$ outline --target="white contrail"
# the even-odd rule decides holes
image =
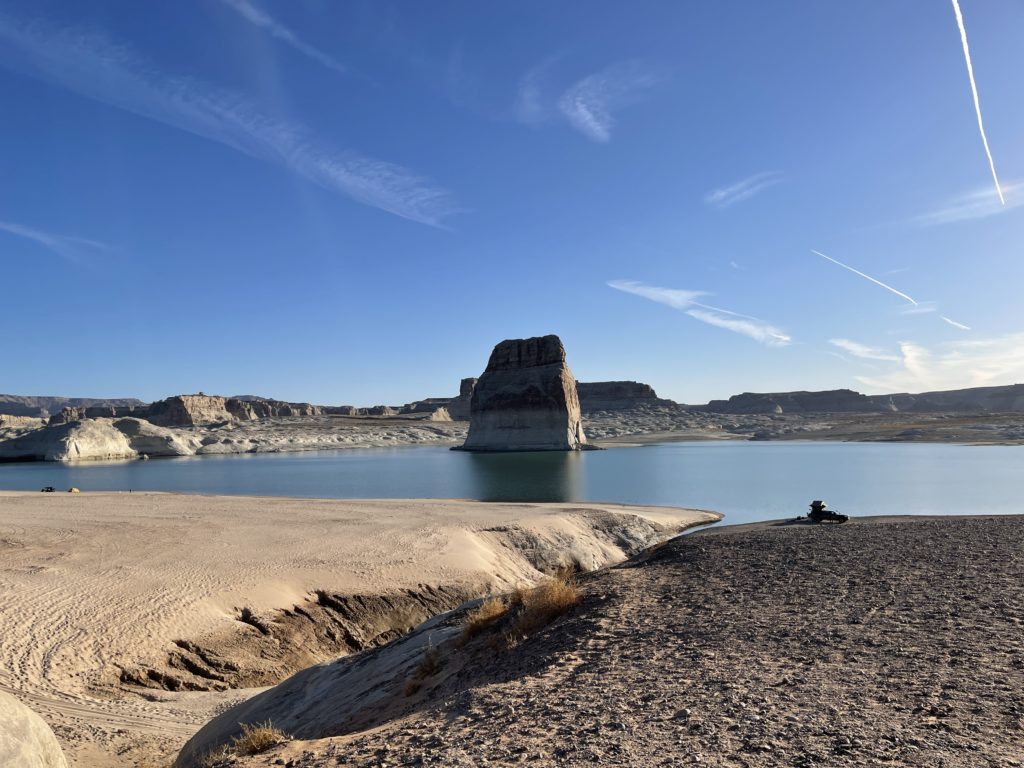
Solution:
[[[905,299],[915,306],[919,303],[908,295],[878,280],[819,251],[811,249],[811,252],[868,280]]]
[[[945,316],[940,316],[940,318],[947,323],[957,328],[964,330],[971,330],[971,328],[966,325],[953,320]]]
[[[952,0],[952,3],[960,33],[962,45],[976,112],[979,129],[995,185],[996,190],[1002,204],[1005,205],[1005,201],[989,146],[983,123],[978,92],[975,81],[964,22],[958,0]]]

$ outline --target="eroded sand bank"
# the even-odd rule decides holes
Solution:
[[[1021,765],[1024,696],[1024,516],[856,518],[841,526],[784,521],[710,528],[651,549],[622,566],[579,577],[580,601],[555,621],[512,645],[501,642],[502,619],[462,644],[460,619],[422,629],[385,648],[308,670],[205,727],[179,762],[179,768],[196,768],[191,755],[205,754],[248,717],[270,719],[294,738],[259,755],[216,764],[243,768],[423,765],[453,767],[711,766],[725,768],[909,766],[957,768],[1013,768]],[[424,672],[428,640],[433,662]],[[352,696],[371,688],[375,696]]]
[[[132,766],[143,757],[171,752],[217,711],[254,691],[196,692],[133,688],[119,681],[123,670],[164,661],[174,642],[256,632],[238,619],[243,608],[263,617],[302,604],[317,590],[362,594],[387,593],[424,585],[490,585],[497,589],[537,578],[539,566],[561,560],[593,568],[621,559],[645,537],[662,538],[688,527],[720,519],[717,514],[692,510],[597,504],[497,504],[449,500],[356,501],[148,494],[78,494],[0,493],[0,687],[15,693],[53,726],[73,766]]]

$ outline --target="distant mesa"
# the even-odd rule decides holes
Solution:
[[[472,389],[469,434],[461,450],[474,451],[570,451],[584,449],[587,443],[582,424],[580,407],[575,380],[567,364],[564,346],[556,335],[506,340],[494,348],[484,372]]]
[[[699,406],[694,409],[717,413],[740,414],[876,413],[908,412],[915,413],[1007,413],[1024,411],[1024,384],[1009,385],[907,394],[866,395],[847,389],[811,392],[807,391],[772,393],[744,393],[732,396],[727,400],[712,400],[705,406]]]
[[[626,410],[642,406],[677,406],[674,401],[658,397],[655,391],[650,385],[633,381],[608,381],[610,382],[577,383],[577,390],[582,412],[605,410],[603,411]]]
[[[881,405],[867,396],[848,389],[830,390],[832,391],[810,392],[803,391],[780,393],[744,393],[732,396],[727,400],[711,400],[704,409],[711,412],[743,415],[764,414],[875,412],[880,411]],[[895,410],[890,407],[882,410]]]
[[[24,396],[0,394],[0,414],[41,418],[48,418],[67,407],[83,409],[99,406],[123,408],[131,408],[145,405],[143,401],[133,398],[102,399],[96,398],[73,398],[53,396]]]

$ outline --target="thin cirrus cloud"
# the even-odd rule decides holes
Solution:
[[[0,14],[0,64],[38,79],[58,84],[80,95],[226,146],[246,155],[282,167],[326,189],[343,194],[359,202],[416,222],[440,227],[447,216],[456,212],[450,194],[401,166],[326,146],[304,127],[262,114],[242,97],[189,78],[170,76],[156,71],[125,45],[113,42],[101,34],[77,28],[54,28],[41,21],[25,25]]]
[[[279,22],[267,13],[253,5],[249,0],[222,0],[223,3],[231,8],[250,23],[265,30],[272,36],[288,45],[303,55],[338,73],[347,74],[348,68],[328,54],[299,37],[294,31]]]
[[[830,339],[829,343],[836,347],[845,351],[849,354],[862,359],[884,361],[899,361],[899,357],[879,349],[850,340],[841,338]]]
[[[0,231],[37,243],[65,259],[75,262],[79,261],[91,251],[104,251],[109,249],[105,243],[85,238],[63,235],[31,228],[17,223],[0,221]]]
[[[701,322],[740,334],[766,345],[776,347],[789,345],[792,338],[781,330],[758,318],[707,305],[695,300],[708,293],[699,291],[658,287],[630,280],[613,280],[606,283],[611,288],[645,298],[674,308]]]
[[[1018,383],[1024,379],[1024,333],[1016,333],[994,338],[943,343],[932,349],[913,342],[901,342],[900,347],[901,353],[898,367],[887,373],[875,376],[857,376],[858,382],[882,392],[916,392]]]
[[[622,62],[583,78],[567,89],[560,98],[558,108],[572,126],[585,136],[598,143],[610,142],[614,118],[614,112],[641,99],[645,92],[659,85],[664,79],[663,73],[648,68],[637,62]]]
[[[1001,201],[995,191],[990,187],[975,189],[953,198],[937,209],[911,218],[910,222],[919,226],[927,227],[986,218],[1024,206],[1024,181],[1015,180],[1002,185],[1003,201]]]
[[[781,182],[783,176],[776,172],[762,172],[748,177],[739,181],[711,191],[704,196],[705,202],[718,208],[723,209],[753,197],[764,190]]]

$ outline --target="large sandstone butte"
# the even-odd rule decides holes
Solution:
[[[516,451],[579,450],[587,444],[583,429],[575,380],[567,365],[565,349],[557,335],[502,341],[494,348],[485,371],[473,389],[470,410],[470,429],[462,450],[477,451]]]

